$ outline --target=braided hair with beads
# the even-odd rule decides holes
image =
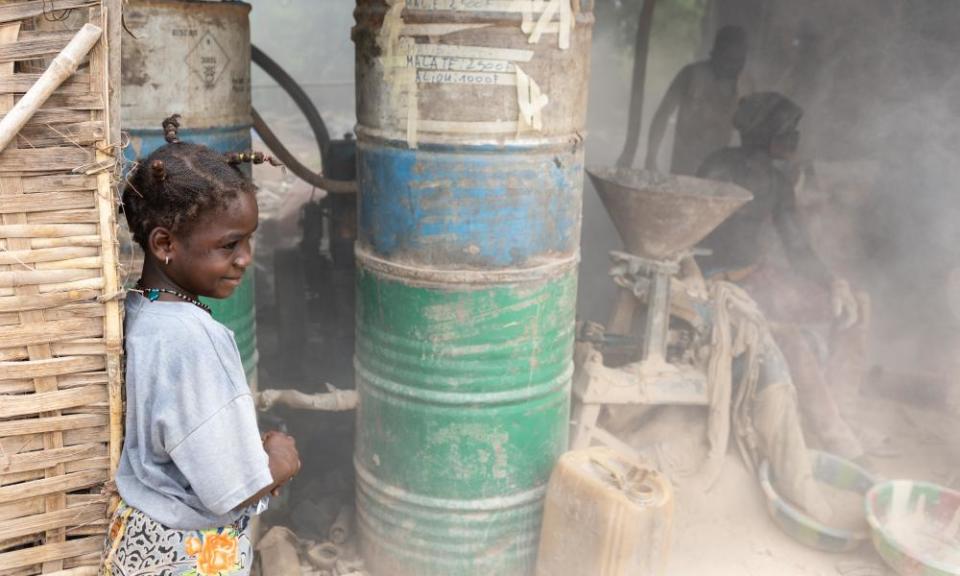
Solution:
[[[242,163],[276,163],[272,158],[259,152],[232,153],[225,156],[205,146],[181,141],[179,137],[180,115],[173,115],[162,122],[166,144],[157,149],[135,167],[129,177],[122,195],[123,210],[134,239],[146,251],[149,235],[156,227],[164,227],[175,233],[186,233],[202,214],[225,207],[240,194],[255,193],[255,187],[239,168]]]

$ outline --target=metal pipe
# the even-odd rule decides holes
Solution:
[[[669,322],[670,292],[671,276],[663,271],[658,271],[653,274],[652,279],[646,314],[645,335],[643,346],[643,361],[665,361]]]
[[[651,34],[656,4],[656,0],[645,0],[640,16],[634,55],[634,66],[632,82],[632,94],[628,117],[628,129],[624,148],[618,161],[619,166],[632,166],[638,149],[642,128],[646,78],[646,72]]]

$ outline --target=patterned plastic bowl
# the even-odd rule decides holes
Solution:
[[[810,547],[829,552],[846,552],[856,549],[870,537],[867,531],[852,531],[825,525],[797,507],[778,494],[775,488],[769,463],[765,460],[761,465],[758,473],[760,482],[767,501],[767,510],[780,529],[797,541]],[[820,482],[836,488],[864,495],[877,483],[875,477],[852,462],[831,454],[812,450],[813,468],[814,477]]]
[[[960,576],[960,529],[960,493],[929,483],[901,480],[879,483],[867,494],[867,519],[872,531],[872,540],[875,548],[887,564],[902,576]],[[944,553],[937,555],[929,545],[931,533],[937,550]]]

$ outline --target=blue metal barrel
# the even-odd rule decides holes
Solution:
[[[251,125],[249,4],[241,2],[186,2],[179,0],[130,0],[124,11],[125,25],[133,32],[122,37],[122,128],[130,135],[130,145],[124,152],[129,161],[145,157],[165,142],[161,127],[162,120],[174,113],[182,115],[180,137],[184,141],[201,144],[224,153],[250,150],[251,144]],[[209,300],[214,316],[234,332],[249,381],[256,387],[257,352],[253,269],[250,269],[232,297],[226,300]]]
[[[399,143],[364,137],[360,143],[359,177],[362,187],[360,219],[360,241],[381,257],[431,266],[452,266],[478,269],[535,265],[548,259],[574,256],[579,248],[583,168],[583,150],[581,146],[547,144],[476,147],[424,144],[414,151]]]
[[[535,13],[533,3],[465,0],[357,0],[355,28],[358,120],[357,383],[360,396],[355,457],[360,546],[373,576],[530,575],[534,569],[545,490],[553,464],[566,448],[582,201],[583,151],[592,14],[579,0],[546,3]]]

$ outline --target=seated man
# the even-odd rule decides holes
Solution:
[[[710,255],[697,258],[705,276],[727,280],[739,284],[757,301],[768,320],[776,325],[775,337],[791,368],[804,414],[828,450],[846,458],[857,458],[863,455],[861,444],[841,417],[826,377],[814,327],[833,324],[833,336],[857,323],[857,303],[846,282],[834,277],[813,250],[806,232],[798,221],[794,188],[783,166],[796,151],[799,141],[798,125],[803,113],[801,108],[781,94],[768,92],[751,95],[741,100],[734,118],[734,126],[741,135],[741,147],[723,149],[709,156],[698,172],[699,177],[732,182],[750,191],[755,197],[708,236],[700,246],[711,251]],[[771,244],[765,243],[762,233],[771,223],[782,243],[787,262],[776,262]]]

